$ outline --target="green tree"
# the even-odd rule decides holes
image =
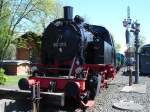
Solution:
[[[2,83],[3,85],[6,80],[6,77],[4,73],[4,69],[2,69],[2,63],[1,61],[3,60],[5,53],[6,50],[9,45],[10,40],[7,31],[8,33],[8,25],[9,11],[7,5],[8,7],[8,2],[5,0],[0,0],[0,86]]]
[[[22,33],[20,32],[25,32],[28,30],[34,31],[33,29],[41,29],[40,32],[41,33],[46,26],[46,25],[54,15],[55,10],[58,8],[60,8],[61,4],[60,4],[54,0],[0,0],[0,60],[2,60],[7,57],[6,55],[10,54],[10,52],[12,49],[9,47],[13,46],[13,48],[14,48],[14,45],[10,44],[15,37],[16,39],[17,33],[17,32]],[[56,8],[59,4],[60,6]],[[37,26],[39,24],[38,28],[36,28]],[[8,48],[8,52],[6,53],[6,52]],[[14,51],[16,50],[14,49],[12,50]],[[40,23],[42,25],[39,25]],[[13,53],[11,53],[11,54],[15,54]],[[56,11],[59,12],[61,11]],[[46,19],[47,18],[49,19]],[[31,29],[32,27],[32,30]],[[39,30],[38,31],[39,33]],[[10,60],[10,57],[9,58]]]
[[[33,62],[35,62],[39,61],[41,48],[41,40],[42,36],[30,31],[28,32],[24,33],[26,34],[21,35],[21,37],[16,39],[15,42],[17,46],[17,48],[28,48],[28,49],[30,53],[30,58],[29,56],[30,59],[29,60]]]
[[[8,34],[9,24],[10,13],[9,6],[9,1],[7,0],[1,0],[0,3],[0,60],[1,62],[4,58],[7,50],[11,42],[11,39],[9,33]],[[1,64],[0,67],[2,66]]]
[[[0,34],[3,35],[7,35],[8,34],[9,20],[10,16],[9,3],[7,0],[0,0]]]
[[[34,29],[34,33],[35,32],[39,33],[40,31],[40,33],[43,32],[43,31],[47,26],[50,22],[50,21],[60,18],[64,17],[63,16],[63,10],[62,3],[58,1],[55,1],[55,3],[53,3],[53,5],[51,9],[46,8],[49,6],[47,5],[46,5],[44,10],[46,10],[39,13],[36,15],[36,19],[33,18],[32,21],[33,25],[30,30],[33,31],[32,29]]]
[[[0,60],[1,62],[4,58],[7,50],[11,42],[11,39],[9,35],[4,35],[0,34]]]
[[[4,20],[8,20],[9,15],[10,17],[10,13],[9,6],[10,4],[8,0],[0,0],[0,21],[1,21],[5,22],[3,21],[7,22]]]
[[[38,49],[40,49],[41,45],[41,40],[42,36],[35,33],[31,31],[27,32],[25,34],[21,35],[21,38],[17,38],[16,41],[17,47],[20,47],[27,48],[28,46],[35,47]]]
[[[117,53],[119,50],[120,52],[121,46],[118,42],[117,44],[115,40],[114,42],[114,45]]]
[[[140,35],[139,40],[140,38],[140,46],[143,46],[145,42],[145,37]]]
[[[20,32],[20,30],[27,32],[26,31],[26,30],[34,27],[34,30],[36,25],[36,24],[40,24],[44,25],[41,27],[45,27],[45,21],[42,21],[42,20],[48,18],[46,17],[51,16],[53,10],[55,5],[56,3],[58,3],[53,0],[10,0],[11,5],[10,10],[11,8],[11,16],[10,20],[9,31],[11,35],[14,35],[15,32]],[[38,27],[40,27],[39,25]],[[42,18],[43,16],[43,19]]]
[[[5,70],[1,68],[0,68],[0,85],[4,85],[5,81],[6,83],[6,79]]]

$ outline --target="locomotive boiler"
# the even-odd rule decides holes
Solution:
[[[92,102],[96,96],[100,91],[101,88],[107,87],[107,83],[109,78],[113,78],[115,74],[115,59],[116,59],[113,39],[111,35],[107,29],[101,26],[88,24],[84,22],[84,19],[78,15],[73,18],[73,8],[67,5],[64,9],[64,18],[57,19],[51,22],[44,31],[43,33],[41,51],[41,64],[33,64],[32,76],[28,80],[22,79],[19,81],[19,85],[20,89],[31,89],[33,82],[40,82],[40,88],[42,91],[57,92],[63,92],[65,95],[65,101],[70,103],[71,101],[80,106],[89,106],[89,102]]]

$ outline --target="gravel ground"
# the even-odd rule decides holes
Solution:
[[[146,82],[146,94],[134,93],[128,93],[120,92],[120,91],[124,86],[128,85],[129,81],[129,77],[124,75],[123,76],[123,72],[124,68],[122,68],[118,73],[115,78],[115,79],[110,82],[109,87],[109,88],[101,92],[101,93],[96,99],[96,103],[95,107],[91,110],[86,111],[89,112],[120,112],[150,112],[150,78],[147,76],[140,76],[139,80],[140,84],[145,84]],[[112,104],[121,100],[125,100],[134,101],[134,102],[139,104],[143,106],[145,108],[141,111],[128,111],[116,109],[112,107],[114,105]],[[134,81],[134,76],[133,79]]]

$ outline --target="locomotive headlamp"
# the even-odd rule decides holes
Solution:
[[[78,60],[76,60],[76,65],[80,65],[80,61]]]
[[[82,73],[82,69],[83,71],[82,67],[78,67],[75,69],[75,73],[78,74]]]
[[[98,38],[97,37],[96,42],[99,42],[101,40]]]
[[[62,50],[63,51],[61,47],[59,49],[60,54],[61,52],[62,54]]]

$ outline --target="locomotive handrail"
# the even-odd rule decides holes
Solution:
[[[75,30],[76,32],[81,34],[80,30],[77,25],[78,24],[73,23],[75,22],[70,21],[71,25]],[[64,18],[59,18],[61,19],[55,19],[57,20],[53,21],[54,24],[60,21],[64,21],[63,22],[65,21]],[[72,24],[73,24],[73,25],[72,26]]]
[[[73,69],[76,58],[76,55],[73,59],[72,63],[68,76],[70,79]]]
[[[150,54],[146,53],[142,53],[139,55],[150,56]]]
[[[85,78],[87,78],[88,73],[89,75],[89,68],[90,70],[89,66],[85,71],[83,71]]]
[[[46,68],[49,70],[60,70],[69,71],[71,69],[69,68]]]
[[[38,68],[38,69],[51,70],[60,70],[69,71],[71,69],[69,68],[64,68],[56,67],[52,67],[44,65],[32,65],[32,68],[34,66]]]

